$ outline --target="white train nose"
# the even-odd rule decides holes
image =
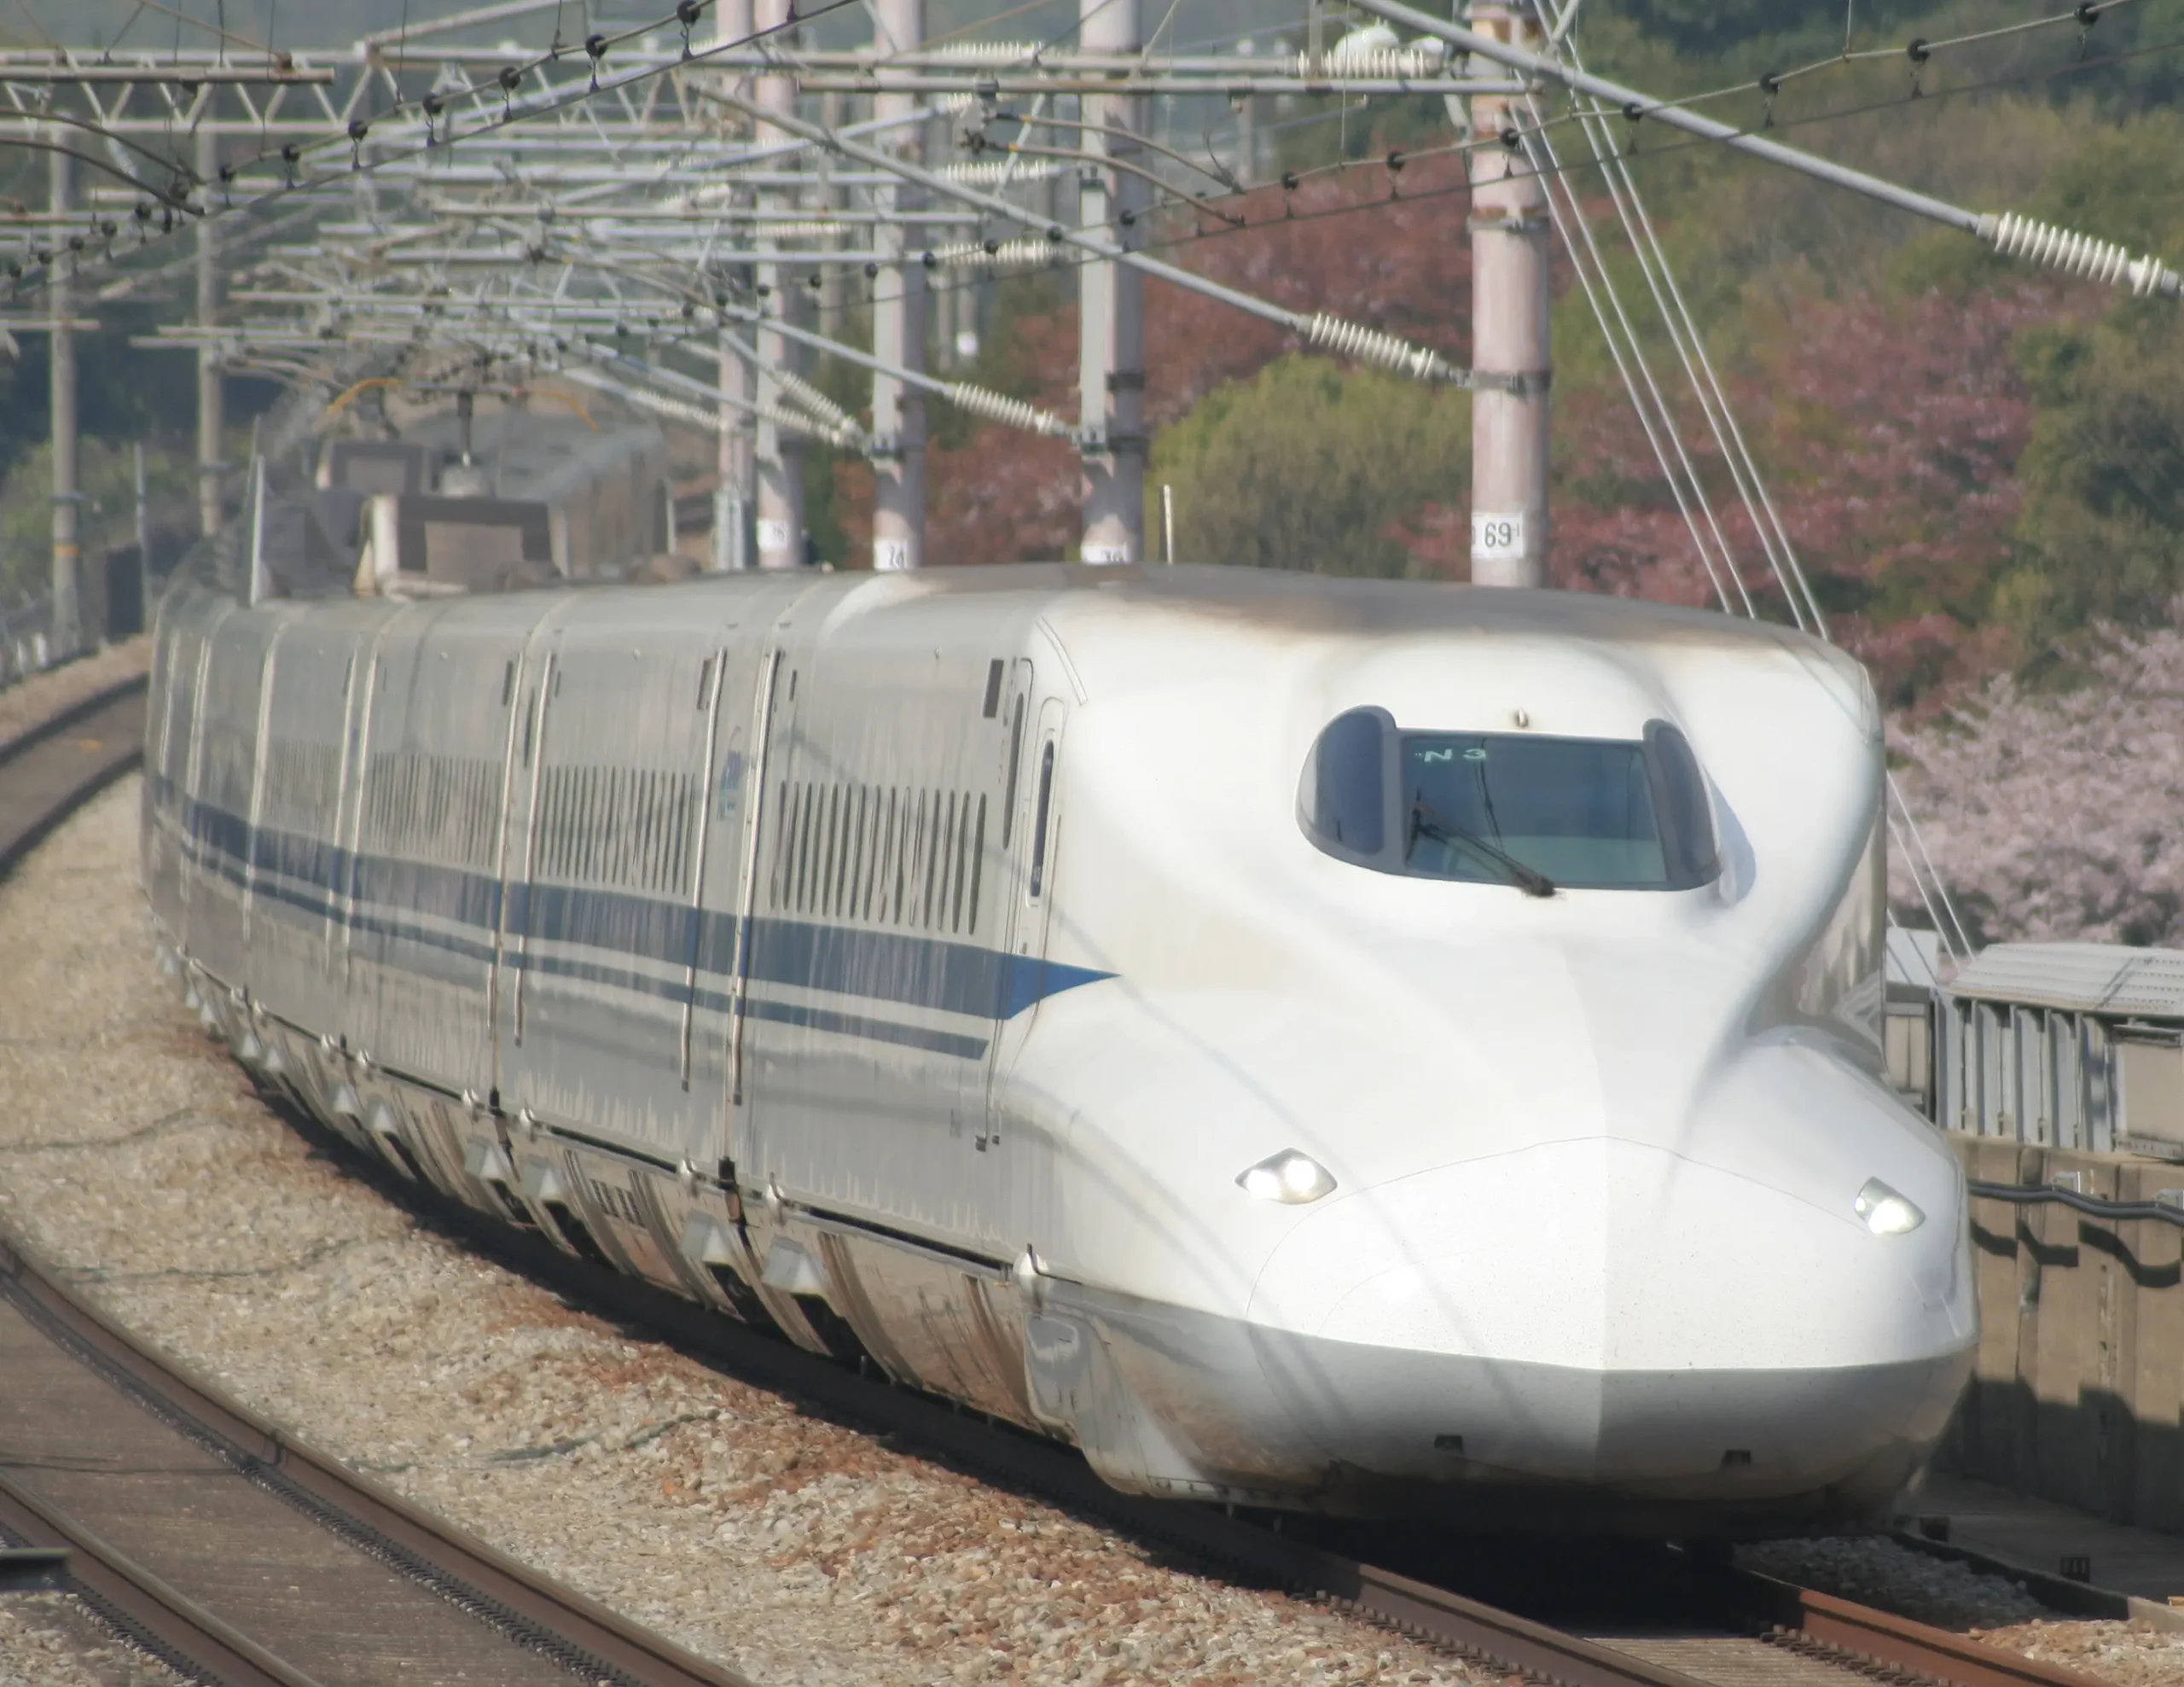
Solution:
[[[1937,1434],[1962,1378],[1974,1323],[1955,1198],[1910,1235],[1874,1236],[1852,1210],[1859,1179],[1845,1185],[1839,1213],[1652,1146],[1605,1137],[1552,1143],[1414,1175],[1333,1202],[1286,1237],[1257,1283],[1249,1314],[1269,1379],[1316,1440],[1339,1460],[1425,1475],[1468,1470],[1560,1480],[1786,1489],[1833,1480],[1886,1449],[1922,1446]]]

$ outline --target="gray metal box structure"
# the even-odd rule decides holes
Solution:
[[[2184,1160],[2184,951],[2085,943],[1995,944],[1960,965],[1934,997],[1934,1117],[1949,1129],[2042,1146]]]

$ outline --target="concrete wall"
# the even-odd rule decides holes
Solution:
[[[1970,1212],[1983,1328],[1977,1372],[1940,1456],[1945,1468],[2077,1507],[2111,1521],[2184,1533],[2184,1229],[2159,1220],[2106,1221],[2053,1202],[2030,1206],[1974,1197]],[[1950,1139],[1972,1180],[2038,1188],[2075,1172],[2081,1193],[2108,1200],[2152,1201],[2161,1190],[2184,1187],[2184,1166],[2124,1155],[2042,1148],[1950,1132]]]

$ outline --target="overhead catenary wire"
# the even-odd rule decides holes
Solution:
[[[2097,58],[2083,58],[2068,64],[1993,78],[1981,83],[1920,93],[1815,113],[1791,120],[1774,122],[1770,126],[1778,130],[1838,119],[1868,113],[1897,108],[1920,100],[1929,102],[2048,79],[2055,76],[2098,70],[2138,59],[2174,52],[2184,45],[2184,40],[2171,40]],[[193,207],[192,215],[240,216],[286,195],[311,198],[321,188],[343,179],[329,174],[310,184],[298,183],[290,188],[271,190],[259,197],[235,202],[230,194],[228,210],[218,211],[210,207]],[[1286,179],[1292,184],[1299,178],[1373,163],[1376,160],[1352,160],[1290,174]],[[132,230],[137,244],[129,250],[142,250],[157,237],[140,222]],[[1411,156],[1420,158],[1461,149],[1468,143],[1460,143],[1457,147],[1421,149]],[[116,261],[127,253],[119,250],[99,254],[103,260]],[[1316,217],[1341,213],[1347,207],[1309,213]],[[1649,148],[1653,156],[1679,149],[1673,146]],[[1299,120],[1310,123],[1333,119],[1330,113]],[[1713,143],[1705,138],[1683,142],[1682,146]],[[368,172],[378,166],[375,160],[366,160],[361,167]],[[1566,115],[1547,119],[1557,124],[1572,120]],[[959,171],[967,167],[957,164],[945,168]],[[519,118],[538,113],[527,111],[516,113]]]
[[[1798,564],[1786,530],[1760,510],[1755,500],[1755,487],[1763,491],[1763,482],[1745,445],[1729,404],[1644,205],[1635,177],[1604,133],[1598,102],[1580,93],[1581,131],[1591,148],[1654,304],[1736,489],[1744,501],[1754,530],[1796,625],[1825,634],[1825,620]],[[1742,590],[1742,582],[1726,538],[1708,503],[1705,515]],[[1566,39],[1561,49],[1577,61],[1577,44]],[[1693,470],[1693,483],[1705,494]]]
[[[1049,224],[1045,232],[1049,240],[1075,247],[1094,257],[1125,265],[1286,329],[1323,346],[1337,326],[1333,317],[1292,310],[1124,247],[1092,231]],[[799,134],[874,167],[892,172],[925,188],[1028,228],[1036,227],[1037,219],[1024,207],[997,195],[982,192],[889,154],[834,135],[818,125],[732,93],[715,96],[792,134]],[[1458,369],[1437,352],[1410,347],[1374,329],[1359,332],[1384,359],[1397,346],[1404,355],[1385,364],[1425,379],[1469,383],[1470,371]]]
[[[1480,57],[1559,83],[1618,108],[1629,121],[1652,119],[1970,234],[1998,249],[2006,219],[1994,213],[1979,213],[1723,123],[1484,34],[1451,24],[1397,0],[1354,0],[1354,3],[1387,20],[1439,38]],[[2125,261],[2112,278],[2129,281],[2135,292],[2174,299],[2184,296],[2184,277],[2151,255]],[[2038,259],[2068,259],[2075,250],[2067,235],[2018,218],[2008,221],[2013,253]]]
[[[1614,207],[1720,451],[1794,617],[1823,638],[1828,634],[1824,616],[1797,558],[1790,535],[1749,448],[1628,166],[1601,137],[1598,103],[1582,92],[1575,96],[1586,113],[1583,127],[1608,185]],[[1933,928],[1953,955],[1962,957],[1973,947],[1896,779],[1890,773],[1884,785],[1882,816]],[[1556,176],[1604,287],[1612,293],[1612,282],[1592,240],[1589,223],[1560,172]],[[1693,470],[1689,481],[1692,495],[1717,541],[1722,537],[1702,481]],[[1552,139],[1542,133],[1525,146],[1551,154]],[[1626,369],[1625,379],[1643,423],[1646,408]],[[1705,546],[1687,508],[1685,515],[1705,561]],[[1538,0],[1551,21],[1553,0]],[[1575,59],[1577,48],[1572,41],[1562,48]],[[1740,581],[1732,556],[1727,558],[1732,576]],[[1689,468],[1678,441],[1678,460]],[[1603,332],[1613,334],[1603,314]],[[1536,117],[1536,96],[1528,96]],[[1565,232],[1565,247],[1577,255]],[[1746,596],[1745,614],[1756,612]]]
[[[1723,612],[1734,614],[1727,578],[1749,615],[1753,607],[1701,494],[1695,499],[1691,490],[1698,480],[1667,406],[1644,357],[1643,346],[1621,300],[1583,212],[1565,177],[1557,170],[1548,174],[1547,201],[1550,216],[1595,317],[1641,426]],[[1542,130],[1525,138],[1536,160],[1553,160],[1551,148]],[[1702,513],[1721,548],[1717,552],[1701,527]]]

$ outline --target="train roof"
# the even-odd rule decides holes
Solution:
[[[1647,645],[1707,646],[1754,653],[1798,648],[1855,667],[1841,650],[1793,629],[1704,609],[1584,592],[1477,587],[1466,583],[1329,576],[1281,570],[1210,565],[1089,565],[1066,562],[936,568],[889,578],[903,595],[1007,593],[1051,598],[1045,612],[1058,631],[1104,620],[1112,607],[1130,605],[1267,632],[1339,637],[1497,633]]]

